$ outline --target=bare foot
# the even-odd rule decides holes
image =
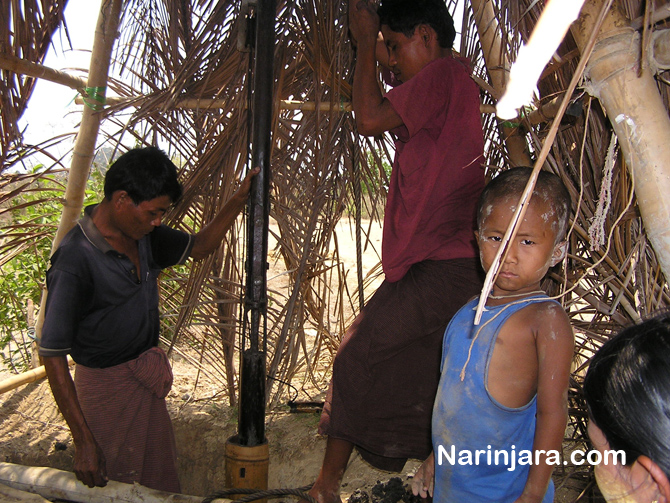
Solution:
[[[333,490],[332,488],[328,488],[322,483],[317,479],[314,485],[307,493],[320,503],[342,503],[339,493],[339,486]],[[299,503],[309,503],[305,500],[300,500]]]

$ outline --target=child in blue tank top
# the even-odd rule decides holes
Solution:
[[[430,493],[438,503],[553,502],[552,469],[560,460],[560,452],[567,420],[567,395],[574,340],[568,317],[558,303],[548,298],[539,286],[548,269],[562,260],[567,250],[566,233],[570,208],[570,194],[557,176],[541,171],[524,217],[502,263],[479,324],[473,325],[478,299],[474,299],[459,311],[448,326],[444,339],[440,382],[434,406],[432,423],[433,453],[420,467],[412,482],[413,492],[424,497]],[[484,269],[490,268],[531,174],[530,168],[513,168],[502,173],[488,184],[481,196],[478,208],[476,236]]]

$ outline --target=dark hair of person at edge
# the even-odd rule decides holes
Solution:
[[[629,469],[635,464],[644,466],[648,473],[643,479],[657,483],[656,489],[667,498],[670,497],[670,398],[670,311],[664,311],[651,318],[625,329],[604,344],[592,358],[585,379],[583,389],[591,422],[589,433],[593,441],[593,424],[604,436],[609,448],[614,451],[625,451],[627,465],[620,470]],[[629,486],[627,494],[639,493],[643,487],[640,483],[637,487]],[[602,491],[602,479],[597,479]],[[624,476],[619,481],[628,479]]]

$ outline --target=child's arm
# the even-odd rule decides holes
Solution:
[[[567,419],[567,397],[571,364],[574,348],[574,337],[567,315],[560,307],[553,303],[540,306],[542,323],[538,325],[536,336],[536,344],[538,364],[537,411],[536,427],[533,448],[533,462],[530,468],[528,478],[522,494],[516,503],[541,502],[547,489],[554,466],[546,463],[548,451],[561,451]],[[537,451],[545,451],[539,457],[539,463],[536,463]]]
[[[417,470],[411,481],[411,486],[413,494],[422,498],[433,497],[435,467],[434,452],[432,452]]]

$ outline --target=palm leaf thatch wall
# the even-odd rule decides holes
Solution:
[[[312,394],[326,387],[332,357],[352,316],[360,309],[361,287],[380,271],[347,270],[340,261],[336,225],[345,214],[360,218],[361,211],[378,221],[385,194],[385,167],[393,153],[389,138],[365,138],[358,135],[349,110],[353,57],[347,34],[346,1],[277,1],[274,128],[273,133],[271,214],[277,247],[271,257],[287,272],[270,283],[268,318],[268,396],[275,403],[287,396],[287,383]],[[160,142],[180,164],[186,195],[169,216],[170,224],[196,231],[228,199],[247,164],[249,53],[237,49],[241,4],[233,1],[194,1],[126,0],[108,93],[124,98],[104,109],[105,132],[99,144],[132,146]],[[593,351],[617,329],[669,305],[668,286],[640,216],[628,168],[619,150],[611,122],[598,99],[591,96],[587,80],[582,80],[574,93],[543,167],[560,175],[574,198],[569,257],[547,280],[547,289],[560,297],[573,322],[578,342],[571,403],[571,429],[577,442],[584,438],[585,414],[579,391],[581,377]],[[489,112],[503,91],[504,75],[522,43],[528,40],[544,4],[535,0],[446,1],[462,26],[459,52],[472,59],[482,96],[483,122],[487,139],[486,168],[489,177],[506,167],[535,159],[551,126],[555,111],[578,67],[582,55],[570,32],[538,82],[538,101],[519,120],[502,123]],[[205,370],[224,387],[231,403],[236,403],[236,368],[244,252],[241,225],[232,232],[223,247],[209,259],[170,273],[163,281],[164,334],[176,349],[187,346],[198,351]],[[17,25],[16,4],[3,2],[0,51],[35,62],[42,61],[50,35],[62,20],[63,4],[51,1],[51,10],[38,15],[40,3],[24,2],[25,17],[33,21]],[[32,80],[6,70],[2,72],[2,160],[4,184],[12,178],[9,169],[25,151],[16,122],[30,96]],[[617,0],[614,5],[642,34],[641,62],[649,56],[650,33],[665,27],[662,5],[638,0]],[[667,71],[654,73],[666,110],[668,101]],[[365,224],[352,225],[362,249],[367,246]]]

